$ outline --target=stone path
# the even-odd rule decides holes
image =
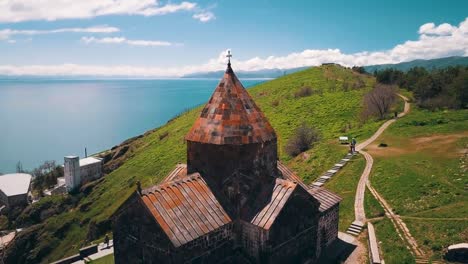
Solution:
[[[404,222],[402,220],[400,216],[393,213],[393,210],[388,203],[370,184],[369,177],[373,164],[373,156],[362,150],[374,141],[393,123],[398,119],[393,119],[386,122],[377,130],[375,134],[365,141],[357,145],[356,150],[363,154],[366,160],[366,166],[358,184],[355,201],[355,220],[348,230],[350,234],[356,229],[353,225],[357,222],[361,223],[366,221],[364,206],[364,200],[365,188],[367,187],[384,209],[387,217],[390,219],[401,239],[407,243],[410,250],[416,258],[416,263],[429,263],[425,256],[424,251],[420,248]],[[410,105],[407,98],[405,96],[399,95],[405,102],[404,111],[398,115],[398,118],[405,116],[410,110]],[[370,235],[375,236],[375,234],[371,234]]]
[[[364,156],[366,161],[366,165],[357,187],[355,201],[355,220],[348,229],[347,232],[354,235],[358,235],[362,229],[366,221],[364,206],[364,196],[366,187],[370,190],[373,195],[383,207],[387,215],[393,224],[400,238],[407,243],[410,250],[415,256],[417,263],[427,263],[427,259],[423,256],[425,255],[418,245],[416,241],[409,231],[406,225],[398,215],[394,214],[392,209],[386,201],[370,184],[369,177],[373,164],[373,156],[362,150],[374,141],[393,123],[398,119],[393,119],[386,122],[368,139],[356,146],[356,150]],[[405,102],[404,111],[398,115],[398,118],[405,116],[410,110],[410,106],[408,98],[399,94],[399,95]],[[374,229],[372,228],[369,231],[374,233],[368,235],[374,237],[375,237]]]
[[[314,182],[309,186],[311,187],[315,186],[319,187],[323,185],[324,185],[324,183],[333,177],[339,170],[345,166],[348,161],[354,156],[354,154],[348,153],[346,156],[337,163],[329,170],[320,177]]]
[[[364,196],[366,187],[373,164],[373,156],[362,150],[374,141],[393,123],[398,119],[391,119],[386,122],[368,139],[361,143],[356,146],[356,150],[365,157],[366,165],[364,170],[359,181],[356,192],[355,203],[355,221],[350,228],[355,224],[366,223],[366,219],[364,207]],[[408,113],[410,109],[410,105],[408,102],[409,99],[402,95],[398,95],[405,101],[404,111],[398,115],[399,118],[402,117]],[[349,233],[353,234],[353,230],[349,230],[348,234]],[[364,224],[361,225],[361,230],[364,225]],[[360,230],[356,233],[359,234]]]

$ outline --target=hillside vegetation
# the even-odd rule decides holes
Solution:
[[[342,67],[332,65],[312,68],[263,83],[248,90],[265,114],[278,134],[279,154],[280,159],[291,167],[308,183],[328,169],[347,152],[348,148],[337,144],[337,137],[341,135],[355,136],[358,140],[369,137],[383,121],[374,121],[370,120],[363,124],[359,119],[362,97],[375,83],[374,78],[367,75],[362,75]],[[80,202],[72,209],[44,220],[20,232],[15,244],[7,251],[7,262],[15,263],[52,261],[68,255],[76,254],[78,248],[102,236],[111,229],[110,217],[135,189],[135,181],[141,181],[144,188],[156,184],[179,162],[185,162],[186,157],[184,137],[199,114],[200,108],[196,108],[172,120],[162,127],[148,132],[142,137],[137,138],[129,143],[123,164],[100,181],[86,187],[86,194],[75,195]],[[294,158],[287,155],[284,150],[285,143],[293,134],[297,127],[304,123],[313,126],[320,134],[321,140],[305,154]],[[294,96],[302,87],[309,87],[312,91],[310,95]]]
[[[372,73],[375,71],[378,71],[388,69],[394,69],[402,71],[407,71],[415,67],[420,67],[424,68],[428,70],[445,68],[451,66],[457,66],[459,65],[464,66],[468,66],[468,57],[452,56],[453,57],[439,58],[438,59],[422,60],[422,59],[405,62],[394,64],[388,64],[374,65],[364,66],[364,68],[367,72]]]

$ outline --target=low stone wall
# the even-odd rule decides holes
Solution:
[[[50,263],[53,264],[69,264],[73,263],[82,259],[83,258],[79,255],[81,254],[77,254],[72,256]]]
[[[85,257],[94,254],[98,252],[98,246],[97,244],[93,244],[93,245],[88,246],[80,249],[79,252],[80,256]]]

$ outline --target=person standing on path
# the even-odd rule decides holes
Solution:
[[[355,138],[353,136],[351,143],[351,152],[353,155],[356,150],[355,149],[356,143],[357,143]]]
[[[107,245],[107,249],[109,246],[109,242],[110,240],[108,234],[106,234],[104,239],[104,243]]]

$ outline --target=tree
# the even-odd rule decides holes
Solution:
[[[352,70],[361,74],[365,74],[366,72],[365,68],[361,66],[354,66],[353,65]]]
[[[52,187],[57,183],[57,178],[64,175],[63,169],[60,165],[56,165],[55,161],[46,161],[37,168],[33,169],[32,174],[34,178],[33,179],[32,187],[40,193],[45,189]]]
[[[382,84],[376,84],[376,86],[368,93],[364,96],[364,111],[363,113],[365,117],[374,116],[378,117],[380,119],[384,119],[386,115],[389,111],[391,107],[395,102],[396,98],[396,90],[395,86]]]
[[[320,138],[318,131],[312,127],[308,126],[308,125],[304,123],[296,129],[295,133],[288,141],[286,145],[285,150],[289,155],[294,157],[303,152],[311,148],[315,142],[317,142]]]
[[[22,165],[21,161],[18,161],[16,165],[16,172],[19,173],[23,173],[25,172]]]

